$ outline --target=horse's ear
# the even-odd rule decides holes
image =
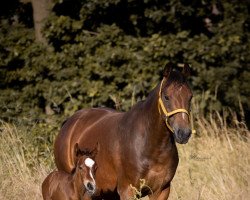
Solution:
[[[166,78],[168,78],[170,74],[173,69],[173,63],[169,62],[165,65],[165,67],[163,71],[163,76]]]
[[[187,64],[185,63],[183,68],[182,73],[185,77],[189,77],[190,75],[191,70],[189,64]]]

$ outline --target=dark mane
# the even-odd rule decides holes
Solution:
[[[93,155],[93,150],[91,150],[87,148],[82,148],[84,149],[78,149],[77,154],[77,156],[85,156],[92,157]]]
[[[187,82],[186,79],[181,72],[177,71],[172,71],[170,75],[167,79],[167,86],[173,83],[174,84],[182,85],[186,83]]]

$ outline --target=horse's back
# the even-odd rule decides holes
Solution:
[[[68,119],[63,125],[56,139],[54,149],[55,157],[55,161],[58,168],[59,169],[70,173],[75,166],[74,153],[75,155],[74,149],[74,145],[79,142],[79,146],[87,147],[86,143],[93,147],[96,143],[97,138],[101,131],[100,122],[106,118],[106,119],[114,115],[118,114],[118,112],[112,109],[104,108],[93,108],[91,109],[84,109],[77,112]],[[94,128],[98,126],[98,129]],[[87,137],[89,139],[83,139]],[[87,135],[91,133],[91,135]],[[107,123],[104,124],[107,125]]]

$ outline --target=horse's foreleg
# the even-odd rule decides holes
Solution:
[[[170,186],[166,188],[162,191],[161,192],[158,198],[156,199],[159,200],[167,200],[169,196],[170,192]]]
[[[149,196],[149,199],[152,200],[167,200],[169,196],[170,192],[170,184],[169,186],[165,188],[165,189],[158,192],[155,192],[153,195]]]
[[[124,185],[123,187],[119,186],[118,186],[117,190],[120,197],[120,200],[131,200],[134,195],[134,193],[130,185]]]

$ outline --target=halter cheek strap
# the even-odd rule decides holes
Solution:
[[[172,127],[170,125],[168,121],[169,117],[178,113],[183,113],[187,114],[190,119],[190,115],[189,112],[185,109],[182,108],[174,110],[170,112],[169,113],[163,103],[161,96],[163,81],[164,83],[165,77],[161,82],[159,91],[158,106],[159,113],[161,114],[161,109],[165,116],[165,122],[167,126],[172,133],[174,133],[174,131]]]

